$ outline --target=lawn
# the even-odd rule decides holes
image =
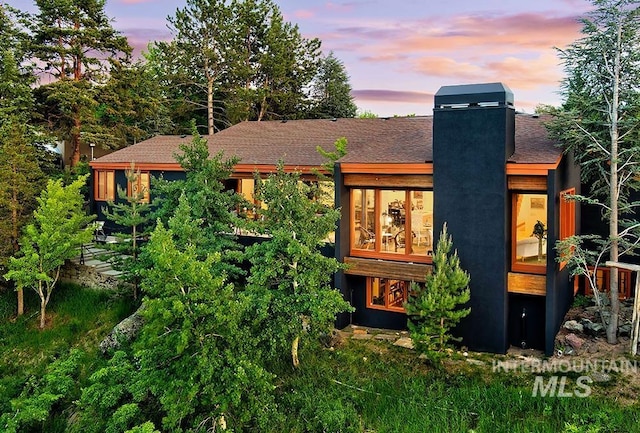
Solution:
[[[296,371],[287,365],[281,366],[276,382],[276,397],[281,415],[279,423],[269,430],[276,432],[435,432],[629,432],[636,431],[640,416],[639,403],[620,403],[611,391],[622,378],[614,377],[610,385],[595,387],[592,395],[586,398],[532,397],[534,374],[491,372],[493,355],[473,355],[482,362],[470,363],[459,354],[435,364],[419,357],[414,351],[394,346],[387,341],[346,339],[331,348],[310,344],[301,347],[301,368]],[[14,300],[14,294],[2,293],[0,298],[0,413],[10,410],[10,404],[27,382],[42,375],[47,365],[76,348],[82,349],[82,367],[78,387],[82,386],[89,374],[106,361],[98,354],[97,345],[113,326],[131,311],[130,301],[126,297],[67,285],[54,293],[50,310],[51,323],[43,332],[37,328],[37,300],[28,295],[27,313],[24,318],[13,322],[9,320]],[[55,416],[34,431],[63,432],[72,408],[57,405]],[[77,397],[79,389],[72,393]]]

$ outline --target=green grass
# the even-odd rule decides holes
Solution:
[[[624,405],[616,402],[615,384],[594,387],[594,394],[587,398],[531,397],[534,375],[522,373],[491,373],[491,355],[482,355],[485,366],[472,365],[461,359],[447,360],[437,367],[410,350],[396,347],[385,341],[349,339],[332,350],[304,345],[301,349],[301,368],[295,371],[287,365],[278,372],[276,397],[281,415],[269,431],[276,432],[364,432],[371,433],[434,432],[530,432],[593,433],[637,431],[640,414],[638,403]],[[98,353],[98,343],[117,322],[128,315],[132,309],[130,299],[109,292],[88,290],[73,286],[64,286],[55,291],[49,310],[52,324],[45,330],[38,330],[37,297],[27,293],[27,315],[13,322],[8,320],[13,313],[15,293],[0,293],[0,356],[0,413],[10,409],[10,401],[17,396],[29,377],[40,377],[53,360],[64,357],[73,347],[83,350],[80,382],[66,405],[72,406],[88,376],[106,361]],[[69,413],[66,408],[59,407],[60,414],[53,417],[38,431],[63,432]]]
[[[9,409],[11,399],[17,397],[24,385],[31,377],[36,378],[42,376],[46,368],[52,361],[66,356],[72,348],[83,350],[84,354],[82,361],[83,369],[80,379],[84,380],[103,360],[98,354],[98,344],[114,325],[132,312],[132,302],[128,299],[112,292],[91,290],[72,285],[62,285],[53,292],[47,311],[48,325],[44,330],[39,330],[39,299],[34,292],[25,291],[25,316],[15,319],[15,292],[0,291],[0,413]]]
[[[614,400],[597,395],[585,398],[532,397],[533,375],[492,374],[490,365],[483,367],[470,366],[464,361],[435,368],[417,357],[414,352],[381,342],[350,340],[334,351],[324,350],[310,354],[303,361],[302,370],[285,379],[278,389],[283,403],[298,413],[289,418],[282,430],[296,432],[312,431],[425,432],[593,432],[633,432],[640,418],[637,404],[632,407],[620,405]]]

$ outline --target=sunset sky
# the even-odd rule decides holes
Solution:
[[[557,105],[561,102],[558,93],[562,70],[554,47],[563,47],[580,37],[580,25],[577,20],[591,8],[591,3],[584,0],[540,0],[529,2],[518,0],[347,0],[343,1],[307,0],[276,0],[287,20],[298,24],[303,36],[321,38],[324,53],[332,51],[344,64],[349,75],[355,101],[360,110],[369,110],[381,116],[416,114],[422,115],[432,114],[433,94],[443,85],[502,81],[514,91],[516,109],[531,113],[539,103]],[[107,0],[106,13],[115,20],[113,26],[127,36],[138,52],[153,40],[165,40],[170,38],[166,17],[185,5],[185,0]],[[8,4],[32,12],[35,8],[31,0],[7,0]]]

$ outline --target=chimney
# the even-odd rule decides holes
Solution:
[[[507,330],[507,276],[509,263],[510,211],[506,171],[506,162],[515,150],[515,114],[512,92],[502,83],[443,86],[436,94],[433,121],[434,209],[435,232],[439,232],[445,222],[459,255],[462,267],[470,273],[471,313],[460,325],[458,331],[466,345],[475,350],[504,353],[508,347]]]

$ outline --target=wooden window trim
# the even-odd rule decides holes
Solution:
[[[575,235],[576,233],[576,204],[574,200],[568,200],[564,197],[567,195],[575,195],[575,188],[569,188],[571,189],[564,190],[560,192],[559,209],[559,240],[563,240]],[[560,270],[566,266],[567,262],[562,260],[559,265]]]
[[[144,195],[140,202],[143,203],[150,203],[150,192],[151,176],[149,171],[140,171],[138,174],[137,184],[139,189],[143,187],[142,184],[142,176],[145,175],[147,176],[147,181],[145,186]],[[127,195],[132,197],[133,191],[132,186],[132,182],[127,182]]]
[[[114,201],[116,188],[115,181],[115,170],[96,170],[94,173],[95,177],[94,186],[94,201]],[[103,191],[100,190],[100,178],[101,174],[105,176],[105,190]],[[109,174],[111,174],[112,180],[112,188],[111,195],[109,195],[107,183],[109,182]]]
[[[372,304],[372,292],[373,280],[377,278],[381,283],[384,279],[389,285],[389,281],[393,281],[404,282],[403,294],[402,298],[403,300],[402,305],[406,302],[411,282],[405,280],[376,277],[366,277],[366,304],[367,308],[401,313],[405,313],[406,311],[404,307],[398,307],[394,305],[390,305],[389,300],[390,294],[387,292],[389,287],[385,287],[383,294],[385,305]]]
[[[545,275],[547,266],[546,265],[528,265],[522,264],[517,261],[517,200],[514,199],[517,194],[539,194],[539,192],[517,191],[519,192],[512,192],[511,197],[512,216],[511,217],[511,271],[517,273],[523,273]],[[548,205],[548,198],[547,200],[547,207]]]
[[[381,203],[382,189],[372,188],[354,188],[349,190],[349,206],[350,210],[349,231],[349,255],[355,257],[390,260],[395,261],[410,262],[432,264],[432,256],[406,253],[407,248],[405,246],[405,253],[394,253],[384,251],[381,233],[380,220],[377,215],[381,215]],[[374,224],[375,242],[373,250],[355,248],[356,239],[355,230],[355,203],[353,191],[356,189],[368,189],[374,191]],[[411,229],[410,212],[406,212],[405,233],[405,239],[412,239]],[[411,198],[410,195],[413,191],[420,191],[416,189],[405,189],[405,203],[410,203]],[[431,191],[426,188],[421,191]]]

